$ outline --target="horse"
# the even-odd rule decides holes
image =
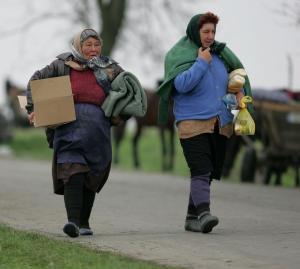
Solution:
[[[11,123],[7,116],[5,114],[1,106],[0,109],[0,147],[2,143],[4,144],[9,143],[12,139],[13,137],[12,132]]]
[[[5,82],[6,94],[7,100],[9,108],[11,109],[13,116],[13,124],[17,127],[22,127],[22,128],[26,127],[30,127],[30,124],[25,110],[21,109],[18,99],[18,96],[22,95],[26,95],[26,89],[21,87],[17,86],[8,79],[7,78]]]
[[[138,151],[138,143],[140,138],[142,134],[142,130],[146,127],[153,127],[158,128],[160,136],[162,159],[162,171],[172,170],[174,166],[175,143],[174,138],[175,129],[174,126],[174,118],[171,106],[169,109],[169,113],[167,125],[159,125],[157,121],[158,117],[158,112],[159,98],[154,91],[149,90],[145,90],[147,98],[147,104],[148,109],[144,117],[133,117],[136,123],[136,127],[135,132],[132,138],[132,152],[134,167],[139,169],[140,163]],[[125,132],[126,126],[126,122],[120,123],[120,125],[113,127],[113,136],[115,148],[114,157],[114,163],[117,164],[119,163],[119,148]],[[169,144],[167,147],[166,131],[170,134]]]

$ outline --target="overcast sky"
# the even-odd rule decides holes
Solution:
[[[300,58],[300,48],[299,44],[300,38],[300,29],[289,24],[290,20],[283,16],[278,15],[273,9],[280,6],[281,0],[201,0],[171,1],[174,11],[173,17],[162,18],[166,15],[160,13],[163,0],[147,0],[151,9],[154,14],[149,15],[147,10],[142,11],[135,7],[135,2],[143,0],[129,0],[129,11],[126,18],[126,24],[130,26],[130,30],[125,30],[121,35],[115,51],[112,56],[126,69],[135,73],[140,79],[144,86],[153,88],[156,82],[163,74],[163,59],[162,55],[184,34],[186,26],[191,16],[199,12],[212,11],[220,17],[216,38],[219,41],[225,42],[239,57],[243,63],[248,73],[253,87],[270,89],[289,86],[288,67],[288,54],[292,57],[294,72],[292,84],[293,88],[300,90]],[[3,81],[7,76],[21,86],[25,86],[32,73],[52,61],[55,56],[69,49],[68,43],[75,32],[80,29],[80,24],[69,23],[67,19],[63,18],[36,23],[33,27],[29,27],[20,33],[6,36],[13,29],[17,29],[31,18],[47,11],[55,10],[59,7],[63,11],[68,11],[67,2],[60,0],[11,0],[0,2],[0,55],[1,59],[0,78],[0,85],[3,89]],[[147,16],[151,23],[150,27],[146,30],[151,38],[152,50],[157,50],[156,57],[144,50],[142,45],[133,38],[129,38],[139,29],[135,19]],[[90,15],[94,22],[94,27],[98,28],[98,23],[95,12]],[[3,91],[0,90],[0,103],[3,98]],[[134,40],[134,44],[129,41]]]

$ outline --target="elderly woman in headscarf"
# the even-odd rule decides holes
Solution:
[[[46,132],[49,144],[54,150],[53,167],[52,172],[53,176],[54,190],[55,194],[63,194],[67,215],[68,222],[64,225],[63,230],[69,237],[76,237],[80,235],[92,235],[93,232],[90,227],[89,220],[95,197],[95,193],[100,191],[106,182],[109,174],[112,156],[110,131],[111,123],[120,119],[106,117],[101,107],[111,88],[111,83],[123,70],[115,61],[108,57],[101,55],[102,40],[97,32],[92,29],[85,29],[76,35],[72,43],[72,52],[64,53],[60,55],[49,65],[33,74],[30,80],[34,80],[69,75],[75,106],[76,120],[70,123],[59,126],[54,130],[47,127]],[[30,83],[28,83],[27,100],[27,109],[30,121],[34,122],[34,107],[31,95]]]

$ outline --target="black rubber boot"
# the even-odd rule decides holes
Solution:
[[[90,215],[91,213],[95,198],[95,192],[94,192],[90,190],[85,186],[83,188],[83,199],[81,211],[80,216],[80,225],[79,223],[80,230],[79,228],[80,235],[91,235],[94,233],[93,232],[90,227],[89,222]]]
[[[81,212],[83,196],[83,186],[85,178],[84,174],[80,173],[81,174],[76,174],[70,177],[69,181],[65,184],[64,189],[64,200],[67,213],[68,223],[64,226],[63,231],[68,235],[71,237],[77,237],[79,234],[80,214]]]

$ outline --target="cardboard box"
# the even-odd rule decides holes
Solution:
[[[18,95],[17,97],[19,102],[20,108],[26,111],[27,100],[26,96],[24,96]]]
[[[34,80],[30,82],[33,103],[34,105],[35,118],[34,127],[44,127],[55,126],[70,122],[76,119],[73,96],[72,93],[70,80],[69,76],[62,76],[58,77],[38,80]]]

